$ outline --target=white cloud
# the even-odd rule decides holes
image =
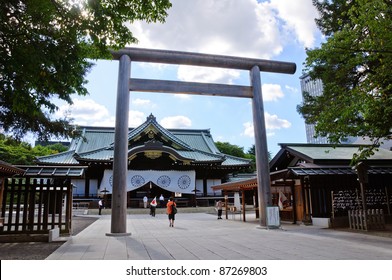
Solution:
[[[138,21],[129,26],[139,42],[138,47],[175,50],[234,56],[270,59],[279,55],[290,42],[297,41],[305,47],[310,47],[314,45],[317,29],[314,20],[318,13],[310,0],[266,0],[262,1],[252,0],[172,0],[172,8],[168,10],[168,15],[164,23],[148,23]],[[205,82],[218,82],[231,83],[238,75],[226,70],[215,72],[200,70],[182,65],[179,69],[178,76],[180,80],[195,81],[195,77]]]
[[[293,87],[286,85],[285,88],[289,91],[293,93],[299,93],[299,89],[295,87]]]
[[[208,0],[172,0],[173,7],[168,11],[168,16],[164,24],[139,22],[132,24],[131,29],[140,42],[138,46],[171,49],[209,53],[268,58],[278,54],[282,51],[282,41],[280,37],[278,24],[268,3],[259,3],[255,0]]]
[[[80,100],[82,99],[73,99],[73,105],[68,105],[68,104],[60,106],[56,114],[57,117],[62,117],[66,115],[74,120],[74,122],[80,125],[91,125],[97,121],[103,121],[106,119],[110,118],[109,112],[106,107],[102,105],[95,102],[94,100],[90,99]]]
[[[128,127],[136,127],[140,125],[144,122],[146,121],[146,117],[144,113],[139,111],[130,110],[129,113],[128,123]]]
[[[67,115],[73,119],[73,123],[83,126],[94,126],[115,127],[115,116],[111,116],[109,112],[105,106],[97,103],[94,100],[88,99],[83,100],[79,99],[73,99],[74,104],[72,106],[66,105],[60,106],[59,111],[56,113],[57,117]],[[138,126],[144,122],[146,118],[144,113],[142,112],[130,110],[129,113],[129,127],[134,127]]]
[[[265,112],[265,116],[266,128],[268,130],[274,130],[283,128],[287,128],[291,127],[291,123],[287,120],[283,119],[281,119],[276,115],[271,115],[267,112]]]
[[[229,69],[216,68],[200,67],[195,67],[183,65],[179,66],[177,76],[179,80],[197,82],[214,83],[233,84],[233,80],[237,79],[240,75],[240,71]]]
[[[315,19],[318,15],[317,11],[310,0],[270,0],[272,8],[277,10],[278,15],[285,23],[285,27],[288,33],[294,31],[294,34],[293,34],[302,45],[309,48],[314,46],[315,40],[315,34],[317,31],[317,27],[315,23]]]
[[[184,94],[176,93],[178,94],[174,94],[174,97],[181,100],[191,100],[192,98],[193,97],[189,94]]]
[[[244,128],[244,130],[243,135],[254,138],[254,128],[253,123],[249,122],[247,122],[243,124]]]
[[[158,105],[154,103],[149,99],[135,98],[137,99],[131,99],[131,108],[141,108],[141,110],[154,110],[157,106]]]
[[[288,121],[284,119],[280,119],[277,115],[272,115],[267,112],[265,112],[265,124],[267,132],[267,136],[273,136],[275,133],[272,131],[277,130],[284,128],[288,128],[291,127],[291,123]],[[243,124],[244,128],[244,130],[242,134],[245,136],[252,137],[253,139],[254,135],[254,127],[252,122],[247,122]]]
[[[284,97],[284,95],[280,85],[276,84],[263,84],[262,87],[263,100],[266,101],[276,101],[279,99]]]
[[[165,23],[153,23],[137,22],[129,26],[139,42],[137,47],[177,50],[204,53],[269,59],[283,52],[284,41],[280,34],[279,25],[274,13],[268,3],[259,3],[255,0],[208,0],[172,0],[173,7],[169,10]],[[235,71],[219,70],[211,72],[188,67],[184,70],[181,66],[178,75],[180,80],[189,80],[198,77],[202,81],[232,83],[232,79],[239,76]]]
[[[151,101],[147,99],[143,99],[137,98],[135,100],[131,100],[131,103],[134,105],[139,106],[150,105],[151,103]]]
[[[166,117],[161,120],[160,123],[163,127],[168,128],[186,128],[191,126],[192,124],[191,120],[187,117],[183,116],[172,116],[170,117]]]

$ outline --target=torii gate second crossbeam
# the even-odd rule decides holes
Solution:
[[[296,70],[296,63],[237,57],[184,52],[135,48],[125,48],[117,51],[112,51],[113,58],[119,60],[119,67],[116,112],[114,157],[113,166],[113,188],[112,201],[111,232],[106,235],[129,235],[126,231],[126,195],[128,160],[127,156],[128,148],[127,144],[130,91],[195,94],[250,98],[252,99],[252,106],[255,137],[256,160],[260,225],[266,227],[266,207],[272,204],[270,189],[270,183],[268,153],[260,75],[260,71],[288,74],[294,74]],[[131,61],[212,67],[246,70],[250,71],[251,86],[243,86],[186,82],[138,79],[130,79]]]

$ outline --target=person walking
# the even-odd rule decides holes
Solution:
[[[216,203],[217,212],[218,214],[218,218],[216,219],[222,219],[222,212],[223,204],[221,200],[220,200]]]
[[[174,223],[176,211],[176,203],[174,201],[173,197],[170,197],[166,207],[167,207],[166,211],[168,215],[169,223],[169,227],[174,227]]]
[[[162,193],[159,198],[160,203],[160,207],[163,208],[164,206],[164,197]]]
[[[101,198],[98,202],[99,214],[100,216],[101,214],[101,213],[103,206],[103,202]]]
[[[153,197],[155,198],[151,201],[150,206],[150,215],[153,217],[155,217],[156,210],[157,204],[156,197]]]
[[[143,198],[143,202],[144,208],[147,208],[148,203],[148,199],[147,196],[144,196]]]

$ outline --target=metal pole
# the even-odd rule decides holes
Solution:
[[[255,138],[255,144],[256,166],[257,174],[258,194],[259,206],[260,226],[267,226],[267,213],[266,215],[267,206],[272,204],[270,186],[270,175],[269,168],[268,151],[266,133],[264,112],[263,103],[261,83],[260,74],[260,70],[258,66],[253,66],[250,72],[251,82],[253,90],[252,108]]]
[[[128,131],[129,101],[130,97],[129,88],[131,61],[127,54],[120,57],[119,66],[119,73],[117,93],[116,115],[114,144],[113,175],[112,211],[111,218],[111,233],[106,235],[129,235],[126,231],[126,221],[127,207],[126,203],[127,191],[128,152],[128,140],[127,142]]]

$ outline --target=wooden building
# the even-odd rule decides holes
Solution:
[[[11,177],[15,175],[20,175],[24,174],[24,170],[16,167],[6,162],[0,160],[0,211],[1,214],[0,219],[0,227],[3,227],[4,223],[4,208],[3,197],[6,180],[6,178]]]
[[[215,194],[210,186],[227,181],[228,174],[249,168],[250,160],[223,154],[218,150],[208,129],[166,129],[157,122],[155,117],[151,114],[144,123],[137,127],[129,129],[128,138],[128,172],[127,177],[128,207],[139,207],[140,199],[146,195],[150,198],[162,194],[166,197],[176,194],[182,197],[186,205],[192,205],[194,196],[211,196]],[[87,166],[85,178],[72,180],[74,187],[74,198],[95,198],[103,194],[110,196],[112,192],[114,140],[114,128],[100,127],[81,127],[81,137],[73,140],[70,145],[68,151],[51,156],[39,157],[37,161],[38,165],[65,166]]]
[[[348,226],[348,210],[363,209],[364,205],[368,209],[382,209],[387,221],[391,219],[392,199],[392,151],[381,148],[372,156],[362,163],[366,166],[365,176],[368,180],[361,186],[358,177],[358,170],[351,165],[353,154],[358,152],[359,145],[340,145],[334,146],[326,144],[280,144],[281,149],[270,162],[270,172],[272,204],[279,207],[281,220],[297,223],[309,223],[329,227]],[[226,191],[257,191],[257,178],[239,180],[215,186],[212,188]],[[364,188],[365,205],[362,201],[361,187]]]

